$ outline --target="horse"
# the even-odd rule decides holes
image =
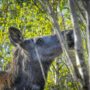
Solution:
[[[62,48],[58,38],[57,35],[54,34],[54,35],[40,37],[28,39],[24,39],[24,38],[20,30],[14,27],[10,27],[9,30],[9,37],[11,42],[15,48],[14,49],[13,58],[13,62],[12,60],[11,66],[9,71],[4,71],[0,72],[0,90],[44,90],[44,88],[48,73],[50,67],[55,58],[59,56],[62,52]],[[68,41],[68,45],[70,48],[73,47],[74,43],[73,37],[72,33],[73,34],[72,30],[71,30],[67,32],[68,33],[64,32],[62,32],[63,37],[65,33],[66,33],[67,39]]]

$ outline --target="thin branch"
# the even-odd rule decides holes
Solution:
[[[87,27],[87,40],[88,52],[88,64],[89,76],[89,90],[90,90],[90,0],[83,0],[85,1],[82,0],[83,5],[86,11],[86,15]]]
[[[52,18],[52,22],[55,28],[56,32],[57,35],[60,41],[60,43],[62,47],[63,53],[64,51],[67,57],[68,62],[67,60],[68,66],[69,68],[71,73],[72,73],[73,80],[74,78],[75,81],[75,78],[73,77],[75,77],[74,73],[71,72],[73,72],[74,71],[73,66],[71,62],[71,60],[65,47],[65,42],[63,41],[65,41],[61,33],[60,27],[57,21],[57,16],[54,11],[51,5],[48,0],[42,0],[44,1],[40,0],[39,0],[44,9],[46,10],[48,15]]]

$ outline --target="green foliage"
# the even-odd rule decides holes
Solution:
[[[22,32],[25,38],[30,38],[38,36],[49,35],[53,33],[52,27],[53,28],[52,24],[49,19],[49,17],[45,11],[42,8],[40,4],[37,0],[0,0],[0,68],[3,70],[7,69],[5,67],[10,61],[11,63],[12,57],[12,50],[13,46],[10,43],[8,33],[8,29],[10,26],[14,26],[20,29]],[[74,90],[78,90],[72,86],[77,84],[73,82],[69,72],[67,71],[69,71],[66,66],[63,62],[59,64],[60,69],[59,72],[59,77],[58,77],[60,80],[58,85],[56,84],[55,83],[55,76],[56,72],[54,68],[53,67],[54,66],[56,65],[54,61],[54,63],[52,67],[51,68],[51,71],[49,73],[47,82],[45,90]],[[50,4],[51,3],[54,10],[57,10],[57,5],[59,10],[57,13],[58,13],[58,20],[61,30],[70,29],[72,28],[72,24],[70,18],[70,12],[68,7],[68,3],[67,0],[60,0],[60,3],[59,0],[50,0]],[[68,89],[67,88],[68,86]]]
[[[50,21],[47,19],[47,15],[44,13],[40,12],[37,6],[35,5],[34,4],[32,0],[28,2],[23,0],[7,0],[7,3],[6,0],[2,0],[0,6],[0,42],[1,40],[0,44],[0,48],[1,46],[0,51],[1,51],[0,54],[0,61],[3,61],[4,65],[10,61],[11,60],[10,56],[11,58],[11,48],[12,48],[9,41],[8,34],[8,29],[10,26],[14,26],[18,28],[20,28],[20,29],[22,32],[25,38],[29,38],[39,36],[46,35],[50,35],[51,33],[51,29],[52,25]]]

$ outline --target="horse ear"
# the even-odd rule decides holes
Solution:
[[[13,43],[15,46],[22,43],[24,39],[23,38],[22,33],[21,33],[19,29],[18,31],[18,29],[14,27],[10,27],[9,30],[9,36],[11,43]]]

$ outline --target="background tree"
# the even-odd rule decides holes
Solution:
[[[64,53],[57,58],[58,60],[52,64],[48,77],[47,84],[45,90],[80,90],[84,89],[85,90],[89,90],[90,80],[89,81],[90,73],[90,49],[89,51],[90,45],[90,23],[90,14],[89,10],[90,6],[90,1],[88,0],[42,0],[0,0],[0,46],[0,69],[2,70],[6,70],[8,66],[7,64],[10,62],[11,62],[12,55],[11,51],[13,47],[11,45],[8,38],[8,29],[10,26],[14,26],[21,29],[22,32],[25,38],[30,38],[38,36],[50,35],[51,34],[56,33],[62,43],[62,46]],[[67,44],[65,37],[63,38],[61,34],[61,31],[69,30],[72,29],[74,30],[75,44],[75,50],[68,50]],[[72,21],[71,18],[71,14],[72,16]],[[73,4],[73,8],[72,6]]]

